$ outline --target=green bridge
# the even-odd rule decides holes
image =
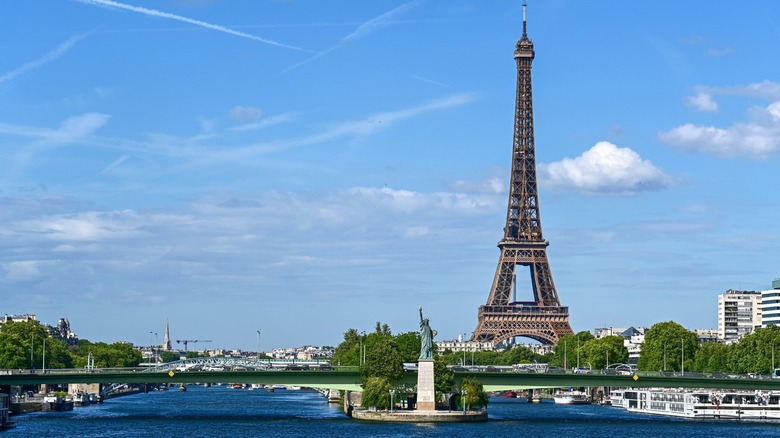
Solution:
[[[109,383],[147,383],[151,384],[162,383],[178,384],[197,383],[252,383],[288,385],[360,391],[360,374],[356,367],[336,367],[331,370],[283,370],[211,371],[155,371],[136,369],[64,370],[48,370],[44,372],[31,372],[27,370],[0,370],[0,386],[34,384]],[[649,387],[742,389],[753,390],[780,390],[780,379],[768,379],[709,377],[701,375],[689,376],[665,376],[658,373],[647,373],[639,372],[632,375],[620,375],[553,373],[485,372],[455,372],[456,386],[463,377],[474,377],[482,383],[486,391],[494,391],[539,388],[584,387]],[[403,378],[403,383],[414,385],[418,379],[415,371],[407,371]]]

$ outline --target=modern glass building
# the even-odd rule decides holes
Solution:
[[[775,279],[772,283],[772,289],[766,290],[761,292],[762,328],[772,324],[780,326],[780,279]]]

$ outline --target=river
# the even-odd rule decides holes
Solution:
[[[780,422],[715,421],[687,420],[629,413],[622,409],[592,405],[566,406],[551,403],[531,404],[522,399],[490,398],[489,422],[474,424],[392,424],[359,422],[346,417],[338,406],[327,403],[325,398],[315,391],[303,390],[278,390],[272,394],[262,390],[231,389],[224,385],[207,388],[191,385],[187,392],[164,391],[133,395],[109,400],[103,404],[75,408],[72,412],[54,413],[37,412],[14,417],[17,427],[0,434],[24,437],[249,437],[266,436],[283,437],[413,437],[418,436],[481,437],[639,437],[679,436],[684,438],[725,436],[746,437],[780,437]]]

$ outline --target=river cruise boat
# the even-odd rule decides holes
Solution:
[[[617,398],[620,402],[615,404],[616,398],[613,394],[613,406],[620,406],[631,412],[644,413],[687,418],[706,419],[744,419],[749,420],[772,419],[780,419],[780,392],[766,391],[741,391],[670,389],[649,388],[647,389],[625,389]]]
[[[553,399],[556,404],[589,404],[591,400],[590,396],[585,392],[577,390],[559,390],[554,394]]]

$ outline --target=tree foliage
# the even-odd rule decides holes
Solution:
[[[455,381],[454,372],[448,368],[443,356],[436,355],[434,363],[434,387],[438,400],[442,394],[449,393],[451,392]]]
[[[333,355],[333,363],[337,365],[346,366],[358,366],[360,363],[360,354],[359,350],[360,344],[360,335],[356,329],[350,328],[344,334],[344,341],[339,344],[336,348]]]
[[[698,339],[695,333],[688,330],[676,322],[671,321],[654,324],[646,333],[637,367],[638,370],[649,371],[660,371],[664,370],[677,371],[685,370],[694,371],[695,358],[699,346]]]
[[[549,358],[549,364],[569,369],[577,366],[577,360],[579,357],[579,366],[582,367],[588,361],[584,355],[584,347],[588,341],[596,338],[588,331],[582,331],[575,334],[561,337],[554,347],[552,357]]]
[[[705,342],[698,350],[695,356],[694,367],[697,372],[729,372],[728,362],[729,354],[729,347],[726,345],[713,342]]]
[[[180,360],[180,355],[181,354],[170,351],[161,351],[160,354],[160,358],[163,363],[167,363],[176,361]]]
[[[402,355],[395,342],[391,337],[382,336],[375,343],[367,346],[366,357],[365,361],[360,370],[361,377],[361,381],[365,383],[370,377],[383,377],[392,383],[398,380],[402,377],[404,372]]]
[[[363,384],[363,389],[361,402],[361,406],[366,407],[375,407],[379,409],[387,409],[390,405],[390,390],[393,389],[393,385],[386,377],[375,376],[366,378]]]
[[[84,368],[87,364],[89,353],[92,353],[94,360],[94,365],[99,368],[132,367],[138,366],[142,360],[141,352],[133,348],[131,344],[123,342],[117,342],[110,344],[103,342],[91,342],[87,340],[80,340],[78,346],[70,348],[70,352],[73,357],[73,365],[77,368]]]
[[[394,339],[398,347],[403,359],[403,362],[409,363],[413,363],[417,361],[420,355],[421,341],[419,332],[407,332],[396,335]]]
[[[49,368],[72,368],[72,359],[62,341],[51,337],[46,329],[37,321],[25,321],[19,322],[9,321],[3,325],[3,329],[0,333],[0,368],[18,369],[23,368]],[[44,338],[45,340],[45,354],[44,351]]]
[[[758,328],[753,333],[743,336],[738,343],[729,346],[727,365],[729,372],[742,374],[751,373],[755,373],[768,374],[772,372],[773,362],[773,355],[778,355],[778,359],[774,365],[776,368],[780,362],[780,327],[773,325],[763,328]]]
[[[475,407],[487,407],[488,403],[488,395],[485,391],[482,383],[476,379],[471,377],[464,377],[461,382],[460,387],[462,400],[461,403],[465,403],[466,409],[470,410]]]
[[[547,357],[533,352],[531,349],[523,346],[515,346],[513,348],[501,351],[460,352],[453,352],[446,349],[441,355],[448,365],[468,365],[472,363],[472,357],[474,365],[511,365],[523,363],[531,363],[535,361],[539,363],[543,363],[547,362]]]
[[[606,336],[601,338],[592,338],[581,345],[580,360],[581,367],[587,365],[594,369],[603,369],[607,367],[608,363],[612,364],[617,363],[628,363],[628,351],[624,344],[623,338],[619,336]]]

